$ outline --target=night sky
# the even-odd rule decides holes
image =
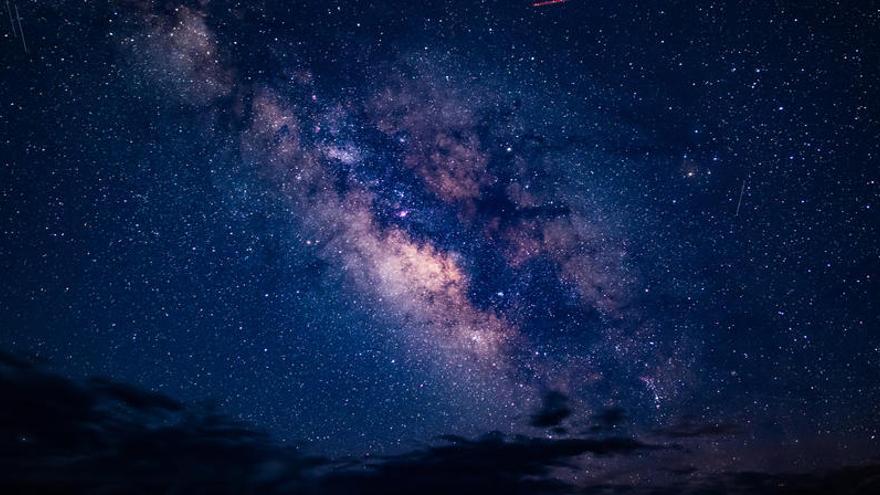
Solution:
[[[208,407],[270,436],[272,442],[323,458],[365,459],[436,448],[441,439],[476,448],[483,440],[551,446],[624,432],[658,453],[606,458],[594,443],[565,458],[571,468],[548,476],[582,488],[595,472],[606,482],[648,483],[663,478],[643,467],[669,461],[680,469],[669,476],[769,469],[811,471],[861,463],[880,454],[880,223],[880,111],[880,10],[873,2],[717,1],[693,2],[561,1],[540,5],[527,0],[434,2],[332,1],[283,2],[155,1],[90,2],[8,0],[0,30],[0,350],[73,384],[99,376],[197,408]]]

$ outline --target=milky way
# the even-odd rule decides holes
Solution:
[[[642,322],[626,307],[630,291],[637,290],[637,279],[629,268],[623,240],[611,239],[605,228],[571,207],[537,167],[547,166],[540,151],[523,151],[525,120],[512,100],[477,79],[459,82],[442,73],[442,61],[418,54],[395,61],[390,73],[365,90],[364,98],[343,100],[318,92],[310,78],[295,77],[281,85],[234,80],[235,70],[206,26],[206,13],[183,7],[165,15],[148,10],[135,20],[143,30],[122,41],[127,56],[136,60],[149,80],[202,112],[234,113],[240,132],[223,138],[239,141],[242,160],[266,175],[291,206],[307,242],[322,259],[343,273],[385,322],[401,327],[398,335],[379,338],[399,338],[421,359],[434,362],[445,379],[465,380],[482,393],[489,387],[519,414],[535,401],[541,389],[581,387],[583,374],[600,381],[603,370],[591,360],[600,347],[615,349],[631,368],[648,364],[644,355],[635,358],[628,353],[645,345],[634,332]],[[539,271],[555,280],[544,290],[573,296],[572,310],[595,314],[595,321],[576,331],[598,335],[582,357],[553,363],[543,359],[526,327],[538,319],[493,273],[481,273],[484,285],[497,287],[496,300],[478,302],[467,265],[481,265],[490,260],[511,279],[532,278]],[[433,233],[419,230],[418,217],[435,228]],[[442,220],[420,211],[432,207],[441,211]],[[382,157],[375,150],[384,144],[395,151]],[[298,67],[299,72],[313,74],[309,67]],[[653,390],[655,380],[642,378]]]

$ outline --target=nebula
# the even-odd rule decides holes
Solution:
[[[229,95],[234,85],[234,72],[221,62],[216,40],[205,21],[205,13],[197,9],[180,6],[167,13],[157,12],[151,3],[140,4],[142,30],[122,41],[124,47],[130,54],[130,60],[152,82],[160,85],[166,90],[168,97],[196,106],[205,106],[222,97]]]

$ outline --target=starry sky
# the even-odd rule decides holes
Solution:
[[[754,468],[773,462],[808,469],[862,460],[880,452],[880,350],[878,204],[880,11],[869,2],[643,2],[567,0],[540,5],[527,1],[396,2],[374,1],[237,2],[201,1],[48,2],[9,0],[0,30],[0,349],[19,358],[38,361],[68,379],[107,377],[190,404],[209,404],[285,443],[325,456],[374,456],[407,452],[446,434],[471,439],[490,432],[542,440],[573,437],[594,419],[617,415],[636,434],[686,438],[706,466]]]

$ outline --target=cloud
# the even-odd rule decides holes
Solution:
[[[627,422],[629,419],[624,409],[620,407],[607,407],[592,415],[591,419],[593,420],[594,424],[591,428],[591,431],[596,432],[609,431],[613,430]]]
[[[655,433],[670,439],[682,439],[706,437],[735,435],[743,432],[740,426],[730,422],[703,423],[698,422],[691,418],[683,418],[673,425],[655,430]]]
[[[509,437],[495,431],[473,440],[452,436],[445,438],[450,443],[430,447],[398,456],[385,458],[367,466],[365,472],[341,473],[327,478],[329,489],[343,493],[383,494],[404,493],[458,493],[462,494],[479,493],[570,493],[575,490],[575,486],[553,475],[557,469],[574,468],[573,461],[585,455],[602,456],[635,455],[654,448],[631,438],[587,438],[553,439],[518,436]]]
[[[567,418],[571,415],[573,411],[568,404],[568,396],[556,390],[551,390],[544,393],[541,408],[532,415],[530,421],[531,426],[544,428],[559,426]]]
[[[103,493],[150,494],[154,493],[273,494],[480,494],[491,493],[528,494],[594,493],[668,494],[872,494],[880,491],[880,465],[875,463],[812,473],[703,472],[697,467],[665,467],[651,454],[671,448],[621,436],[533,437],[492,432],[473,439],[447,434],[439,443],[397,455],[360,459],[331,459],[309,456],[293,448],[277,446],[270,437],[209,408],[190,407],[156,393],[108,380],[73,381],[12,356],[0,352],[0,396],[5,407],[0,408],[0,493]],[[640,463],[627,482],[602,479],[591,466],[612,463],[616,460]],[[664,471],[673,478],[654,481],[650,473]],[[623,412],[612,412],[606,422],[617,424]]]
[[[0,411],[0,490],[6,493],[191,493],[447,493],[451,490],[467,493],[502,490],[511,493],[557,493],[570,487],[553,476],[553,471],[570,466],[572,461],[582,456],[632,455],[654,448],[630,438],[582,438],[548,439],[490,433],[473,440],[456,436],[446,436],[443,443],[403,454],[360,462],[342,459],[334,461],[305,455],[293,449],[276,446],[269,437],[212,410],[188,407],[164,396],[100,378],[78,383],[6,355],[0,355],[0,392],[6,405]]]
[[[692,470],[682,471],[684,480],[653,484],[609,483],[591,485],[586,487],[578,493],[611,495],[616,494],[647,495],[700,495],[704,494],[733,495],[866,495],[880,493],[880,464],[867,464],[859,466],[848,466],[811,473],[730,472],[722,473],[700,474]]]
[[[322,460],[301,455],[290,449],[275,446],[268,437],[211,411],[188,408],[167,397],[130,386],[101,379],[79,383],[0,354],[0,395],[4,404],[0,411],[0,493],[249,493],[295,493],[307,484],[307,470],[323,464]]]

